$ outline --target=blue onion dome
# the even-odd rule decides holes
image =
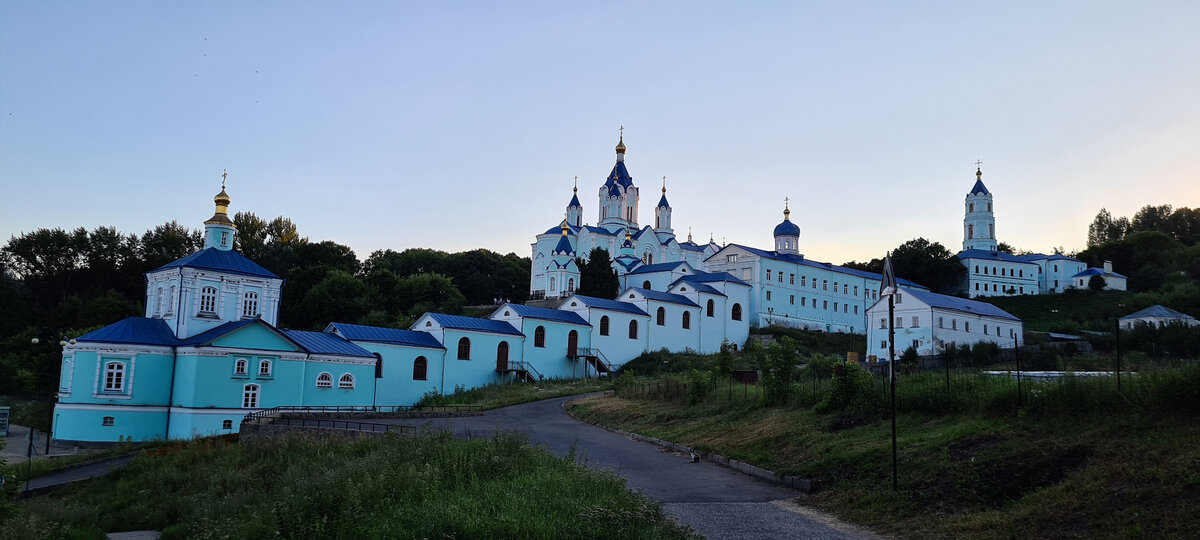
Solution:
[[[790,210],[785,207],[784,216],[784,221],[782,222],[774,228],[774,236],[800,236],[800,228],[789,220]]]

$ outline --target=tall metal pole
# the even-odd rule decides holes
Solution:
[[[894,326],[895,321],[894,316],[894,301],[895,291],[888,295],[888,310],[889,316],[888,320],[889,332],[889,366],[891,397],[891,423],[893,490],[898,492],[897,452],[896,405],[896,393],[895,352],[894,341],[895,337]]]
[[[1120,322],[1119,318],[1116,322],[1115,337],[1116,335],[1116,379],[1118,392],[1121,392],[1121,370],[1120,331]]]
[[[1014,353],[1016,364],[1016,376],[1018,396],[1018,403],[1023,402],[1023,395],[1021,389],[1021,372],[1019,360],[1019,353],[1018,338],[1014,335]]]

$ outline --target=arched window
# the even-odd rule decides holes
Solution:
[[[610,322],[609,317],[605,315],[601,317],[599,327],[599,331],[600,335],[605,336],[609,336],[609,328]]]
[[[243,297],[243,301],[242,318],[252,318],[258,316],[259,313],[258,308],[258,304],[259,296],[257,292],[250,291],[245,293]]]
[[[973,234],[973,224],[968,224],[968,238],[971,239],[974,237]]]
[[[567,357],[573,359],[578,356],[578,339],[579,333],[575,330],[571,330],[568,335],[567,350]]]
[[[457,355],[457,359],[464,360],[470,360],[471,345],[470,340],[463,336],[458,342]]]
[[[539,326],[535,329],[534,336],[534,347],[545,348],[546,331],[544,326]]]
[[[166,314],[167,316],[173,315],[174,308],[175,302],[175,298],[177,289],[176,286],[171,286],[170,289],[169,296],[167,297]]]
[[[648,280],[643,282],[642,287],[644,289],[649,290],[653,287],[651,287],[651,283]]]
[[[568,281],[568,286],[567,291],[570,292],[574,292],[575,288],[575,282],[574,278],[570,278]]]
[[[318,376],[316,380],[316,388],[332,388],[332,377],[330,373],[326,372],[321,372]]]
[[[108,362],[105,366],[105,377],[104,392],[125,392],[125,364],[120,362]]]
[[[355,389],[355,380],[353,376],[349,373],[345,373],[339,377],[338,386],[339,389]]]
[[[164,310],[165,300],[164,294],[164,290],[161,286],[157,290],[157,302],[156,306],[155,315],[158,316],[162,314]]]
[[[412,376],[413,380],[427,380],[428,362],[425,356],[419,356],[414,361]]]
[[[706,316],[710,317],[714,317],[715,309],[715,303],[713,299],[708,299],[706,306]]]
[[[656,311],[656,324],[660,326],[665,326],[665,308],[659,307]]]
[[[684,310],[682,317],[682,329],[690,329],[691,319],[690,312]]]
[[[243,401],[242,408],[257,408],[259,403],[259,396],[260,386],[256,384],[246,384],[243,389]]]
[[[732,320],[738,321],[742,321],[742,308],[739,303],[734,303],[731,310],[731,316]]]
[[[549,281],[549,289],[548,287],[549,292],[556,292],[556,279],[552,276]]]
[[[970,205],[969,203],[969,212],[973,212],[974,210],[974,206],[972,202]]]
[[[199,309],[199,312],[205,314],[215,314],[215,309],[217,290],[215,287],[207,286],[201,289]]]
[[[271,376],[272,372],[272,365],[270,360],[261,360],[259,364],[259,368],[258,375],[261,377],[267,377]]]
[[[248,361],[242,358],[238,358],[235,362],[235,375],[247,375],[248,365]]]
[[[630,320],[628,334],[629,339],[637,339],[638,335],[638,326],[636,320]]]

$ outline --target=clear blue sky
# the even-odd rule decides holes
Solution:
[[[1200,2],[589,2],[3,2],[0,6],[0,178],[4,191],[0,238],[37,228],[110,225],[134,234],[173,219],[195,228],[210,215],[223,168],[228,170],[232,210],[292,218],[306,237],[349,244],[362,259],[375,249],[425,247],[456,251],[481,247],[528,256],[533,236],[560,221],[576,175],[587,222],[597,222],[596,192],[613,163],[618,126],[625,125],[628,168],[642,191],[642,222],[649,223],[664,174],[678,234],[769,247],[785,196],[792,198],[792,219],[802,228],[801,253],[825,261],[867,260],[919,235],[960,250],[963,199],[974,180],[974,161],[983,160],[984,181],[996,197],[998,238],[1022,249],[1084,248],[1087,225],[1101,207],[1128,217],[1144,204],[1200,205]]]

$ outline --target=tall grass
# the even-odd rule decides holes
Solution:
[[[469,389],[459,388],[452,393],[441,395],[435,391],[427,394],[415,405],[422,406],[453,405],[478,405],[486,409],[490,409],[550,398],[606,390],[611,388],[611,381],[606,378],[589,378],[585,379],[547,379],[531,383],[521,382],[494,384]]]
[[[210,439],[181,444],[136,458],[128,467],[59,495],[31,499],[21,514],[0,523],[0,538],[51,538],[95,536],[105,532],[146,529],[161,530],[166,537],[307,538],[610,538],[681,538],[689,535],[662,514],[660,506],[627,490],[621,478],[555,457],[528,445],[523,435],[504,432],[491,439],[457,440],[445,433],[344,442],[303,433],[261,444],[236,444]]]

